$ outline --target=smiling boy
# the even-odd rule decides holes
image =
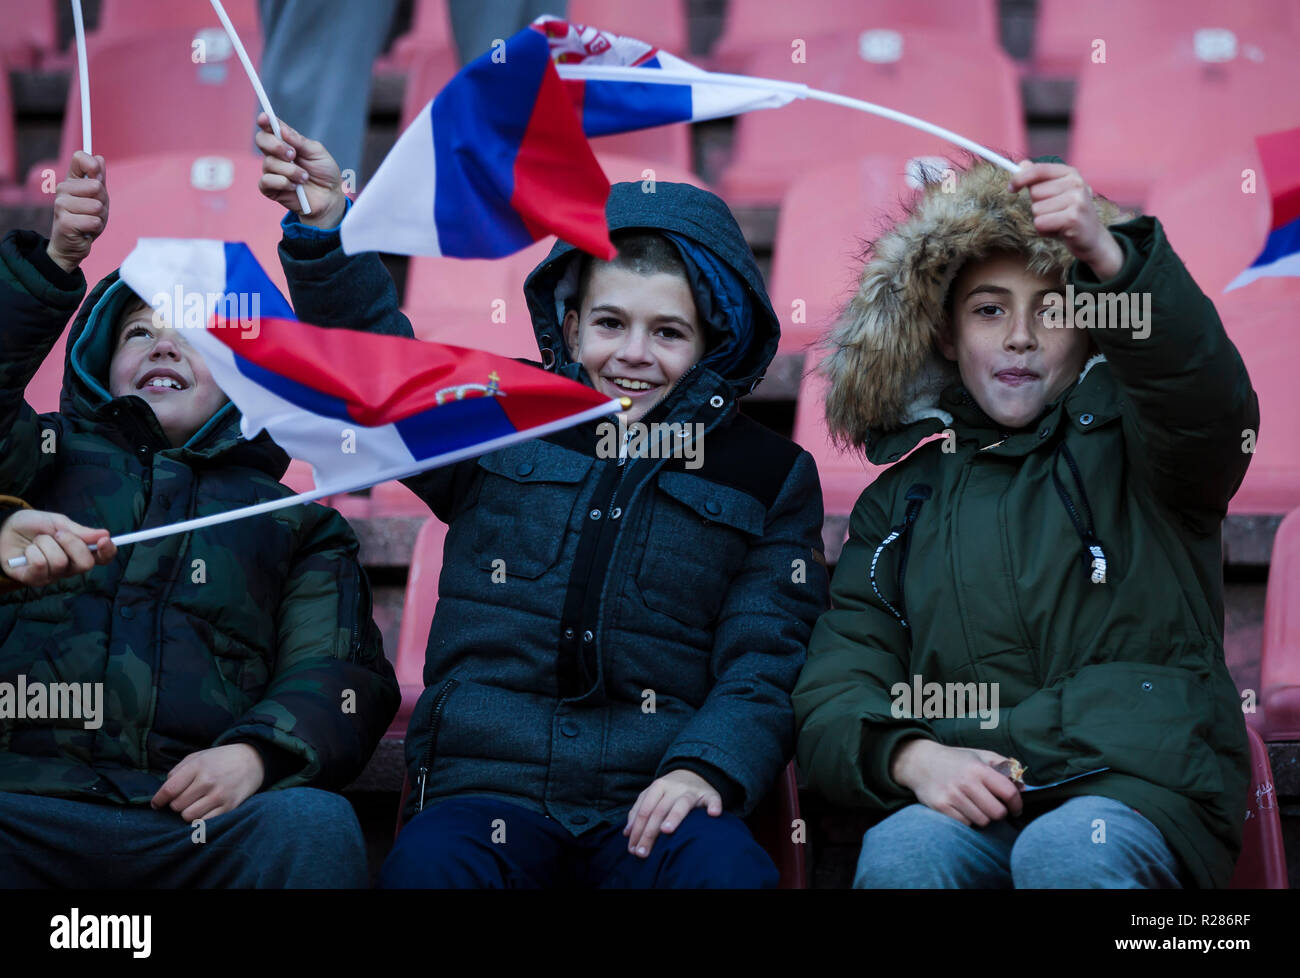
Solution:
[[[1251,457],[1241,451],[1240,432],[1258,425],[1258,404],[1239,355],[1152,216],[1126,221],[1066,164],[1024,162],[1013,177],[982,161],[962,172],[954,193],[927,186],[906,218],[874,244],[857,293],[831,336],[827,417],[832,432],[879,464],[898,462],[866,489],[856,505],[832,589],[834,608],[819,619],[794,697],[799,726],[798,757],[812,787],[837,802],[887,816],[865,834],[854,885],[862,887],[1163,887],[1227,885],[1237,855],[1248,770],[1246,737],[1237,692],[1223,661],[1220,523]],[[1000,692],[999,721],[891,710],[891,689],[919,682],[977,684]],[[1055,312],[1065,285],[1081,292],[1150,296],[1150,320],[1133,328],[1066,329]],[[1025,782],[1048,789],[1024,795],[1004,770],[1012,759],[1026,766]]]

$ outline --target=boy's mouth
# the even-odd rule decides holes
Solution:
[[[164,368],[157,368],[147,372],[137,385],[137,390],[149,392],[176,391],[186,391],[190,386],[177,371]]]
[[[651,394],[659,390],[661,385],[649,381],[632,378],[616,377],[604,377],[603,379],[622,392],[634,398]]]
[[[1019,387],[1039,379],[1039,374],[1025,368],[1012,368],[1000,371],[994,375],[997,380],[1010,387]]]

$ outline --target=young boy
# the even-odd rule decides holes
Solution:
[[[1258,426],[1258,405],[1241,359],[1152,216],[1125,221],[1064,163],[1023,163],[1015,177],[981,161],[962,173],[954,193],[927,187],[907,218],[874,244],[857,293],[832,335],[826,415],[832,432],[879,464],[899,460],[929,435],[943,434],[882,474],[859,498],[832,589],[833,607],[817,625],[794,697],[799,726],[798,759],[812,786],[836,802],[889,815],[866,833],[854,884],[861,887],[1203,887],[1227,885],[1238,852],[1248,771],[1247,744],[1238,696],[1223,660],[1220,524],[1249,463],[1240,439]],[[1021,793],[1012,759],[1026,767],[1023,782],[1052,789]]]
[[[694,187],[660,182],[650,195],[637,184],[615,184],[606,211],[620,257],[598,262],[560,242],[524,287],[543,361],[547,368],[633,402],[621,451],[605,451],[614,422],[585,424],[409,481],[449,529],[425,671],[426,690],[415,708],[406,744],[411,791],[404,828],[380,878],[391,887],[773,886],[777,870],[741,821],[773,784],[793,750],[793,718],[789,698],[813,623],[825,606],[826,576],[820,552],[821,502],[812,457],[738,412],[737,399],[755,386],[776,349],[779,325],[741,231],[720,199]],[[289,218],[281,254],[299,315],[328,325],[366,317],[395,299],[375,255],[346,258],[336,238],[302,228]],[[288,130],[295,152],[263,132],[263,192],[293,208],[292,181],[333,184],[327,153]],[[665,459],[655,425],[675,425],[691,441]],[[321,212],[341,215],[345,205],[321,202]]]
[[[111,274],[89,296],[70,334],[61,413],[35,415],[21,395],[87,288],[78,266],[108,217],[103,160],[78,153],[57,195],[52,239],[16,231],[0,242],[0,303],[7,313],[0,337],[0,487],[9,503],[0,520],[0,886],[365,886],[367,873],[360,829],[347,801],[332,792],[358,775],[396,712],[399,692],[370,613],[369,591],[351,531],[335,512],[313,504],[114,550],[107,533],[161,525],[289,494],[279,481],[288,459],[268,438],[242,439],[237,413],[178,330],[159,325],[143,302]],[[9,569],[8,559],[26,555],[27,567]]]

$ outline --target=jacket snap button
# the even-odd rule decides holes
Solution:
[[[621,508],[615,507],[611,512],[611,518],[618,519],[621,515]]]
[[[1041,438],[1046,438],[1050,433],[1050,426],[1044,426],[1039,430],[1038,435]]]
[[[597,520],[601,518],[601,511],[598,509],[594,509],[590,511],[590,519]]]
[[[714,501],[708,501],[705,506],[707,512],[713,515],[718,515],[721,509],[720,505]]]
[[[148,448],[144,445],[140,445],[137,450],[139,454],[144,455],[148,455]]]
[[[571,817],[572,823],[576,825],[583,825],[587,823],[589,817],[579,814]]]
[[[569,628],[565,628],[563,634],[566,639],[570,639],[574,636],[575,632],[572,627],[567,627]]]
[[[517,466],[516,472],[520,476],[528,476],[533,470],[533,466],[529,463],[522,463]]]
[[[709,404],[714,408],[721,408],[724,403],[723,397],[719,395],[715,395],[710,398]]]
[[[1079,420],[1080,424],[1086,426],[1091,424],[1095,417],[1089,413],[1085,413],[1080,416]]]
[[[1144,681],[1142,684],[1142,689],[1145,691],[1149,691],[1154,687],[1150,681]]]
[[[135,612],[133,608],[128,606],[122,606],[119,610],[120,616],[129,621],[135,617]]]
[[[593,631],[587,630],[583,632],[582,638],[584,642],[589,643],[593,641],[594,637]]]
[[[578,728],[575,724],[568,722],[561,725],[560,730],[564,736],[572,738],[577,736],[579,732]]]

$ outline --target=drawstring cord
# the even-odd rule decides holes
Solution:
[[[1055,450],[1051,469],[1054,485],[1084,548],[1084,567],[1090,571],[1090,581],[1095,584],[1106,584],[1108,562],[1102,543],[1096,535],[1094,518],[1079,469],[1073,455],[1062,439]],[[1086,520],[1080,515],[1058,474],[1058,459],[1063,456],[1068,466],[1078,491]]]
[[[905,616],[904,577],[911,541],[911,531],[924,501],[931,497],[932,491],[929,485],[915,484],[907,490],[905,497],[908,503],[903,522],[891,530],[876,549],[871,561],[869,579],[873,591],[884,606],[899,620],[903,627],[910,630],[910,626]],[[876,570],[878,562],[885,549],[900,537],[902,541],[898,572],[899,592],[897,609],[881,592],[876,581]]]

